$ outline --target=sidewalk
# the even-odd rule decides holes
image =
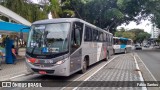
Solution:
[[[14,64],[6,64],[5,62],[5,58],[2,62],[2,66],[1,64],[2,70],[0,70],[0,81],[9,80],[11,78],[18,76],[27,74],[27,70],[26,69],[24,56],[25,54],[25,49],[20,49],[19,51],[19,55],[21,55],[17,57],[17,62],[14,66]]]

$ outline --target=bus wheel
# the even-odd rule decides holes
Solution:
[[[87,66],[86,57],[83,62],[82,69],[80,72],[82,74],[86,72],[87,70]]]

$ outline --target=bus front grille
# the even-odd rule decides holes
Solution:
[[[55,65],[53,64],[34,64],[34,66],[41,67],[51,67]]]

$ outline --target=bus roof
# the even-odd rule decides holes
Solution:
[[[93,28],[97,28],[97,29],[107,33],[111,35],[113,35],[113,34],[107,31],[105,31],[105,30],[100,28],[85,21],[81,19],[77,18],[58,18],[54,19],[49,19],[41,20],[33,22],[33,24],[43,24],[56,23],[70,22],[75,22],[76,21],[81,22],[93,27]]]
[[[80,19],[76,18],[56,18],[54,19],[49,19],[41,20],[33,22],[33,24],[43,24],[54,23],[67,22],[80,21]]]

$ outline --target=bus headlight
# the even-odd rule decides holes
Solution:
[[[25,58],[28,63],[31,63],[29,59],[27,58]]]
[[[58,61],[54,64],[58,65],[62,64],[66,61],[62,60],[60,61]]]
[[[26,60],[28,63],[32,63],[32,64],[36,62],[36,58],[26,58]]]

